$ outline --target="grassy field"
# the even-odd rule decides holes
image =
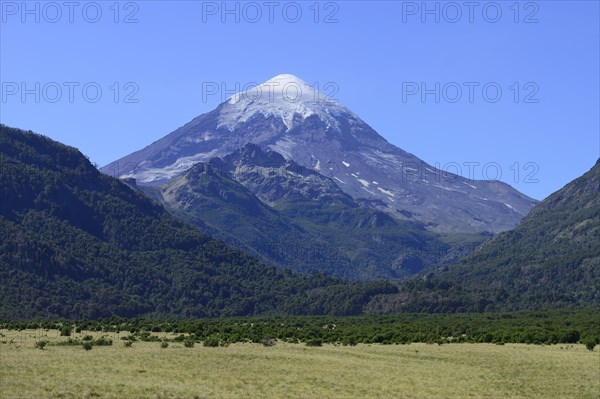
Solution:
[[[437,345],[420,344],[402,345],[373,345],[308,347],[302,344],[278,343],[272,347],[246,343],[208,349],[199,344],[190,349],[179,343],[170,343],[169,348],[161,348],[159,342],[136,342],[128,349],[119,338],[127,333],[107,333],[115,344],[86,351],[80,346],[47,346],[43,351],[34,347],[35,341],[44,338],[52,343],[66,340],[55,331],[3,331],[0,346],[0,398],[194,398],[398,398],[597,398],[600,391],[600,351],[589,352],[583,345],[536,346],[532,345],[455,344]],[[102,333],[89,333],[98,337]]]

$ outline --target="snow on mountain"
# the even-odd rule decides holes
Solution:
[[[330,98],[302,80],[290,74],[281,74],[247,91],[236,94],[227,101],[221,110],[217,127],[225,127],[232,132],[239,124],[248,122],[255,114],[259,113],[266,117],[273,117],[280,118],[288,130],[310,116],[315,115],[332,126],[337,126],[338,122],[335,118],[343,108],[338,102]]]
[[[514,227],[536,202],[508,185],[497,181],[471,180],[436,168],[413,155],[389,143],[355,114],[294,75],[283,74],[275,77],[245,92],[236,94],[213,110],[196,118],[158,141],[103,168],[103,172],[119,177],[135,178],[139,184],[157,185],[166,182],[189,168],[196,162],[206,162],[212,158],[225,156],[250,143],[278,152],[285,158],[305,167],[310,168],[335,181],[342,190],[365,205],[382,210],[397,218],[419,221],[438,231],[481,231],[500,232]]]

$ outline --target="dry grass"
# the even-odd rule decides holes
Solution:
[[[328,345],[312,348],[303,345],[281,344],[268,348],[255,344],[237,344],[222,348],[207,348],[197,345],[193,348],[184,348],[182,344],[174,343],[162,350],[159,343],[135,342],[131,348],[124,348],[118,339],[111,347],[95,347],[89,352],[80,347],[48,346],[45,350],[34,349],[34,342],[44,333],[31,331],[24,332],[4,331],[0,346],[0,398],[9,398],[308,398],[597,398],[600,391],[600,351],[590,352],[582,345],[545,346],[473,344],[434,345],[418,344],[393,346],[363,345],[348,347]],[[54,330],[47,333],[49,341],[64,340]]]

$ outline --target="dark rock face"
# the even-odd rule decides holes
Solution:
[[[421,221],[433,230],[443,232],[499,232],[513,228],[537,202],[500,181],[471,180],[433,167],[415,156],[389,143],[357,116],[337,102],[326,97],[301,80],[291,75],[280,75],[248,92],[239,94],[152,144],[104,167],[102,171],[113,176],[135,178],[140,185],[159,185],[179,175],[198,162],[206,162],[215,157],[224,157],[250,143],[279,152],[286,161],[294,160],[295,164],[313,170],[330,179],[345,193],[362,203],[383,211],[398,219]],[[286,88],[300,88],[301,96],[293,101],[286,97]],[[267,162],[282,163],[280,158],[261,160]],[[272,91],[266,96],[267,88]]]
[[[229,173],[233,178],[251,191],[267,204],[273,204],[284,197],[289,198],[297,197],[314,201],[319,201],[325,204],[339,203],[351,207],[358,206],[349,195],[344,193],[332,180],[311,169],[302,166],[291,160],[286,161],[284,157],[275,151],[264,151],[257,145],[249,144],[244,147],[223,158],[220,166],[223,172]]]

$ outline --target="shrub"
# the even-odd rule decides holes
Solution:
[[[46,340],[42,340],[35,342],[35,348],[37,348],[41,350],[45,349],[44,348],[48,343],[48,341]]]
[[[596,341],[592,339],[585,341],[585,345],[588,350],[593,351],[596,345]]]
[[[81,342],[79,339],[75,339],[69,338],[65,341],[60,341],[55,343],[55,345],[62,346],[78,346],[82,343]]]
[[[99,338],[94,341],[93,342],[94,345],[99,346],[111,346],[113,343],[112,339],[103,337]]]
[[[185,340],[186,339],[185,335],[181,334],[175,338],[174,337],[174,341],[179,342],[181,342]]]
[[[87,351],[91,350],[93,346],[93,343],[90,341],[84,341],[82,344],[83,349],[85,349]]]
[[[203,341],[203,346],[208,347],[218,347],[219,345],[219,339],[216,337],[212,336],[207,338]]]
[[[161,340],[161,338],[156,335],[149,335],[143,339],[143,341],[150,342],[160,342]]]
[[[306,346],[317,347],[323,346],[322,345],[322,340],[320,339],[312,339],[306,342]]]
[[[184,342],[184,346],[187,348],[191,348],[194,347],[195,343],[192,339],[186,339]]]
[[[164,341],[162,341],[160,345],[160,347],[164,349],[167,348],[168,348],[169,344],[168,342]]]
[[[143,331],[138,334],[141,341],[148,341],[150,338],[151,333],[147,331]]]
[[[82,339],[84,340],[82,341],[91,341],[93,340],[93,336],[89,335],[85,335]]]
[[[128,348],[132,347],[133,341],[129,340],[125,341],[123,346],[127,348]]]
[[[60,331],[60,336],[70,336],[71,334],[72,329],[71,326],[65,325],[61,327],[59,331]]]
[[[355,346],[357,345],[357,341],[355,337],[353,336],[349,336],[351,337],[346,337],[342,338],[341,343],[344,346]]]
[[[275,345],[276,344],[276,340],[272,337],[268,335],[261,340],[262,345],[266,347],[271,347]]]

